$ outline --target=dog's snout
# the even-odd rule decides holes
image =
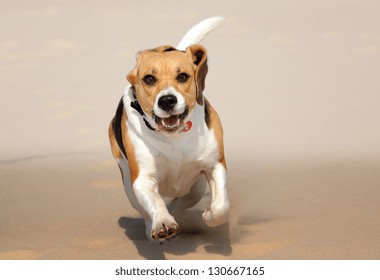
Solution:
[[[158,106],[165,111],[169,111],[173,109],[177,103],[177,97],[171,94],[167,95],[165,95],[160,97],[158,101]]]

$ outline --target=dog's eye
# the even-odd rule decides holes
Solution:
[[[153,76],[153,75],[147,74],[149,75],[144,76],[143,80],[145,84],[149,86],[153,86],[157,81],[156,77]]]
[[[186,73],[180,73],[176,78],[176,80],[180,83],[184,83],[188,81],[186,80],[188,80],[190,76]]]

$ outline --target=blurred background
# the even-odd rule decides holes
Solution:
[[[136,53],[140,50],[166,44],[176,45],[188,29],[200,20],[215,15],[223,15],[227,20],[202,42],[209,52],[209,72],[205,94],[218,111],[224,124],[228,154],[240,154],[262,159],[286,159],[349,157],[372,157],[380,155],[380,30],[379,1],[336,0],[332,1],[202,1],[111,1],[13,1],[1,0],[0,5],[0,125],[1,129],[0,160],[39,155],[84,152],[108,153],[107,127],[126,83],[125,76],[134,67]]]

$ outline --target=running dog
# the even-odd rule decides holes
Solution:
[[[227,189],[227,173],[223,142],[223,129],[217,113],[204,96],[205,80],[208,70],[206,49],[197,44],[224,19],[217,17],[213,17],[200,22],[187,33],[176,48],[167,45],[139,52],[136,58],[136,66],[127,76],[128,83],[109,128],[109,136],[112,152],[120,168],[126,193],[132,206],[141,213],[145,220],[148,239],[163,240],[175,236],[179,231],[179,227],[173,216],[169,212],[163,197],[174,198],[170,204],[182,209],[193,207],[202,197],[208,184],[212,195],[210,207],[202,213],[203,221],[209,226],[217,226],[227,222],[230,208]]]

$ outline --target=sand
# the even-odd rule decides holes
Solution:
[[[0,183],[0,259],[312,259],[380,259],[380,94],[379,78],[380,62],[379,3],[370,0],[365,6],[359,1],[324,3],[317,1],[264,1],[238,1],[234,4],[194,1],[184,4],[170,1],[137,3],[98,1],[91,5],[81,1],[69,2],[54,2],[38,0],[31,6],[13,1],[1,1],[0,6]],[[161,245],[150,244],[146,238],[143,220],[130,205],[123,190],[119,171],[108,146],[107,129],[126,83],[125,76],[133,68],[136,51],[165,44],[175,45],[189,28],[198,21],[213,15],[223,15],[227,20],[203,42],[208,51],[209,67],[205,94],[220,115],[224,126],[232,210],[229,225],[208,229],[199,216],[211,199],[207,192],[201,202],[178,219],[182,230],[177,237]]]
[[[208,195],[193,209],[188,210],[185,216],[180,219],[181,233],[175,238],[161,245],[151,244],[145,237],[144,222],[129,204],[123,190],[116,165],[113,160],[91,155],[67,155],[48,158],[21,160],[17,162],[1,163],[0,254],[0,259],[378,259],[380,255],[379,247],[380,225],[378,215],[380,209],[378,183],[380,179],[380,161],[355,161],[262,165],[256,162],[232,161],[229,180],[230,192],[232,200],[232,211],[229,225],[210,229],[202,223],[200,213],[210,199]]]

